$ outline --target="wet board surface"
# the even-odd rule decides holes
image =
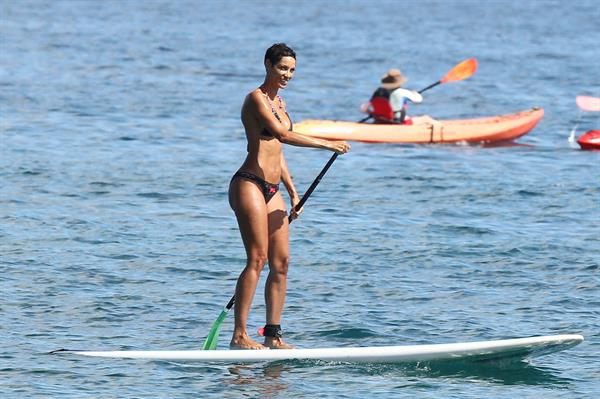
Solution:
[[[322,348],[279,350],[159,350],[137,351],[83,351],[61,350],[53,352],[81,356],[123,359],[158,360],[190,362],[219,362],[223,363],[298,360],[316,360],[358,363],[402,363],[426,361],[459,360],[472,360],[479,361],[514,358],[531,358],[565,350],[580,343],[585,339],[580,334],[543,336],[500,340],[443,344],[366,347]]]

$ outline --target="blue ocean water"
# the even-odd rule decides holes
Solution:
[[[577,111],[575,95],[600,96],[598,7],[594,1],[328,1],[283,2],[249,1],[0,1],[0,13],[0,397],[123,398],[152,397],[309,397],[332,398],[396,397],[443,398],[592,398],[600,393],[600,173],[600,154],[571,148],[566,138],[578,122],[578,134],[599,126],[599,116]],[[83,359],[46,354],[53,349],[199,349],[210,327],[231,294],[245,258],[236,223],[225,198],[229,179],[245,157],[245,140],[238,113],[245,94],[262,83],[264,49],[282,40],[298,52],[298,70],[288,90],[283,93],[294,121],[311,118],[354,120],[387,68],[400,67],[409,77],[408,87],[419,89],[433,83],[461,60],[476,56],[481,66],[471,79],[434,88],[410,111],[447,119],[504,114],[540,105],[547,113],[538,126],[513,147],[382,145],[353,143],[352,151],[338,159],[309,200],[302,218],[292,226],[292,261],[284,326],[288,340],[300,347],[443,343],[569,333],[582,333],[587,341],[572,349],[521,364],[401,365],[355,365],[307,362],[230,366]],[[308,187],[331,154],[318,150],[286,147],[286,156],[298,188]],[[263,325],[263,294],[259,287],[250,321],[252,329]],[[232,316],[224,323],[220,346],[226,348],[232,326]]]

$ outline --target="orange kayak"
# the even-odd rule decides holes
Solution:
[[[505,115],[472,119],[454,120],[438,120],[439,124],[398,125],[394,124],[377,124],[322,120],[308,120],[300,122],[294,125],[295,132],[310,136],[334,140],[345,140],[378,143],[455,143],[459,142],[476,143],[487,143],[509,141],[513,140],[526,134],[534,128],[544,115],[543,109],[537,107],[524,111]]]

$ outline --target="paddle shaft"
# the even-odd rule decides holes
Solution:
[[[303,196],[299,202],[295,207],[296,212],[301,209],[312,193],[320,182],[322,178],[337,158],[339,154],[338,153],[334,153],[310,186]],[[288,221],[290,224],[293,220],[290,213]]]
[[[325,174],[337,158],[339,154],[338,153],[334,153],[310,186],[294,209],[297,211],[302,208]],[[228,312],[232,308],[235,302],[235,293],[225,307]],[[288,217],[288,223],[291,223],[293,220],[291,213]]]
[[[434,83],[419,91],[418,92],[418,93],[422,93],[442,83],[442,81],[441,80]]]

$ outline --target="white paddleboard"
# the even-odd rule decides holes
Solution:
[[[62,350],[57,352],[86,356],[111,358],[199,362],[239,363],[290,360],[316,360],[359,363],[393,363],[453,360],[490,360],[512,358],[530,358],[564,350],[581,343],[584,339],[582,335],[554,335],[502,340],[443,344],[396,346],[296,349],[282,350],[189,350],[121,351],[74,351]]]

